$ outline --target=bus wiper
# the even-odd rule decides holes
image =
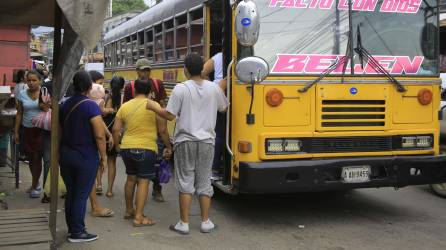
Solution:
[[[407,91],[405,87],[394,77],[368,52],[362,45],[362,41],[360,29],[360,27],[358,24],[357,29],[357,48],[356,46],[355,51],[359,56],[360,60],[362,69],[364,69],[364,58],[368,60],[368,65],[372,66],[375,71],[384,75],[388,78],[389,81],[396,85],[398,92],[405,92]]]
[[[344,81],[344,77],[347,66],[347,64],[349,60],[350,59],[353,65],[353,51],[352,46],[353,48],[352,23],[352,0],[349,0],[349,8],[348,12],[349,18],[349,27],[347,47],[345,56],[340,59],[335,59],[337,60],[333,63],[325,70],[322,73],[318,78],[311,82],[307,83],[308,84],[304,87],[298,90],[299,93],[304,93],[308,91],[311,87],[318,83],[327,76],[331,74],[334,70],[338,68],[339,65],[343,65],[342,76],[342,84]],[[352,74],[354,74],[353,67],[352,69]]]
[[[341,65],[346,64],[348,60],[347,57],[343,57],[340,59],[336,59],[336,61],[329,66],[318,78],[313,81],[309,83],[303,88],[298,90],[300,93],[304,93],[306,92],[313,86],[319,82],[324,78],[329,75],[336,69],[337,69],[339,65]]]

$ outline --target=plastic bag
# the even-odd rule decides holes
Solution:
[[[41,112],[36,116],[32,119],[32,123],[35,127],[43,129],[49,131],[51,131],[51,108],[49,111],[45,112]]]
[[[159,171],[159,179],[160,183],[167,184],[170,180],[170,179],[173,175],[171,171],[171,167],[168,161],[167,160],[163,160],[160,164]]]
[[[66,187],[63,180],[59,172],[58,181],[58,189],[59,195],[64,194],[66,194]],[[47,196],[50,196],[51,190],[51,176],[49,173],[48,176],[47,176],[44,188],[44,191]],[[51,170],[50,171],[51,173]]]

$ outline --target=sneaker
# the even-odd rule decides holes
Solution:
[[[180,220],[177,224],[171,225],[169,227],[170,230],[182,235],[188,235],[189,233],[189,225],[188,223],[184,223],[181,221]]]
[[[30,194],[30,198],[40,198],[41,192],[42,194],[42,190],[41,188],[39,189],[35,189],[31,190]]]
[[[82,232],[84,233],[73,235],[75,234],[70,234],[68,237],[68,241],[72,243],[76,243],[89,242],[97,240],[99,238],[98,235],[90,234],[87,232]]]
[[[212,221],[208,219],[206,222],[202,222],[201,225],[200,229],[201,233],[210,233],[217,227]]]

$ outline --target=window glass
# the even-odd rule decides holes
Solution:
[[[304,1],[300,0],[258,0],[257,3],[261,24],[259,41],[254,47],[254,54],[267,60],[270,66],[272,74],[320,74],[337,61],[343,59],[346,52],[348,40],[348,1],[344,0]],[[352,16],[354,48],[358,48],[358,37],[362,42],[362,48],[366,49],[388,72],[394,75],[437,75],[438,56],[437,45],[438,29],[436,9],[428,6],[436,6],[436,0],[412,0],[404,1],[384,0],[380,1],[372,0],[353,0],[353,11]],[[378,74],[375,67],[366,59],[361,63],[359,55],[355,52],[354,74]],[[332,74],[342,74],[343,63],[334,70]],[[350,74],[350,62],[346,71]]]
[[[163,29],[161,24],[155,26],[155,38],[154,45],[155,47],[154,52],[155,58],[155,62],[160,62],[164,61],[163,54],[163,36],[162,31]]]
[[[177,26],[176,33],[176,50],[177,58],[181,60],[184,59],[187,54],[188,50],[187,48],[188,44],[188,40],[187,19],[187,14],[183,14],[183,15],[176,17]]]
[[[196,53],[202,56],[203,56],[204,48],[203,44],[204,36],[203,12],[203,11],[201,8],[190,12],[191,27],[190,28],[190,48],[191,52]]]
[[[153,41],[154,41],[153,33],[153,29],[151,29],[146,31],[146,39],[147,43],[146,48],[146,57],[149,61],[153,63],[154,53],[154,45]]]

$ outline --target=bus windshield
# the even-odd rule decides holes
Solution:
[[[258,43],[254,47],[254,54],[265,59],[270,64],[271,74],[288,75],[315,75],[324,73],[328,68],[345,57],[349,38],[349,13],[348,0],[256,0],[261,20],[261,29]],[[386,71],[393,75],[404,75],[433,76],[438,74],[438,17],[436,0],[352,0],[352,10],[351,14],[353,38],[352,45],[356,49],[358,45],[358,35],[356,31],[360,30],[361,43],[363,48],[367,50]],[[367,60],[362,60],[355,52],[354,59],[354,73],[358,75],[379,75],[376,67],[372,67]],[[341,62],[331,74],[342,74],[344,66]],[[346,74],[351,74],[350,63],[347,59]]]

